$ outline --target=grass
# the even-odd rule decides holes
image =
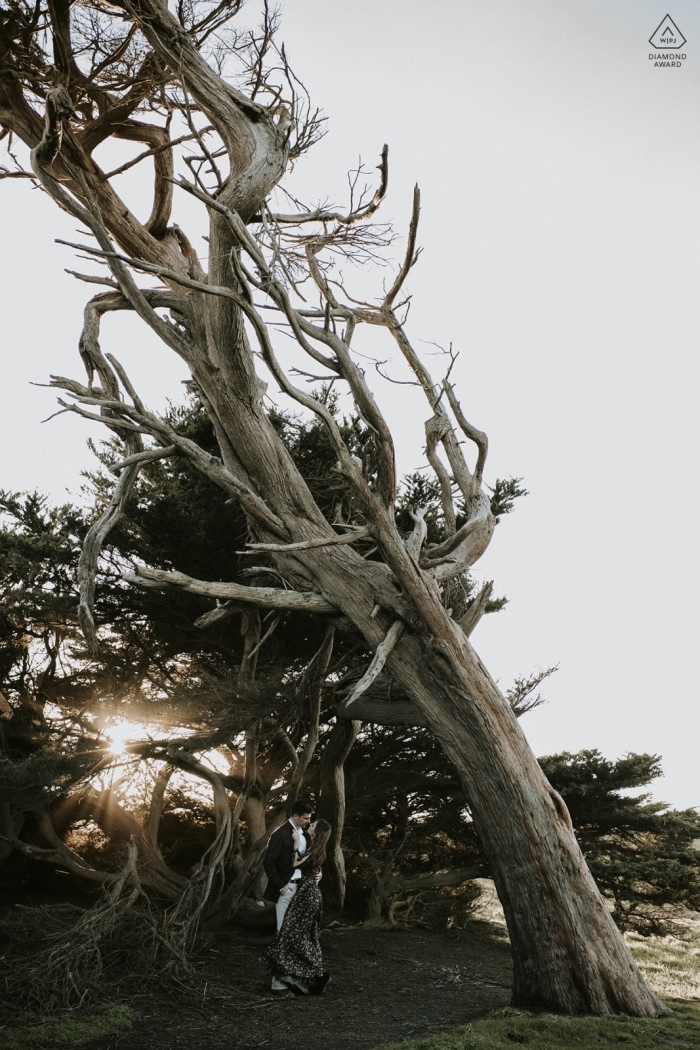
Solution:
[[[651,987],[666,1000],[674,1016],[652,1020],[623,1017],[571,1017],[548,1014],[537,1014],[511,1009],[497,1011],[482,1019],[465,1026],[429,1036],[374,1048],[377,1050],[502,1050],[523,1044],[531,1050],[602,1050],[606,1047],[629,1045],[630,1050],[654,1050],[667,1047],[700,1049],[700,919],[689,917],[678,924],[677,935],[642,937],[634,933],[625,935],[630,949]]]
[[[20,1028],[0,1028],[0,1050],[69,1050],[83,1046],[92,1039],[115,1033],[131,1026],[135,1018],[135,1013],[127,1006],[120,1004],[108,1004],[88,1015],[67,1013],[50,1019],[36,1021]]]
[[[658,994],[674,999],[696,1000],[700,1001],[700,929],[691,927],[683,931],[683,937],[670,936],[645,938],[635,934],[627,934],[626,939],[636,961],[649,983]]]
[[[653,1050],[657,1048],[674,1047],[678,1050],[700,1047],[700,1004],[670,1002],[674,1016],[655,1020],[642,1020],[623,1016],[607,1017],[569,1017],[547,1014],[536,1015],[509,1009],[494,1012],[485,1018],[458,1029],[428,1037],[375,1048],[375,1050],[510,1050],[517,1045],[525,1045],[531,1050],[602,1050],[607,1047],[628,1045],[631,1050]]]

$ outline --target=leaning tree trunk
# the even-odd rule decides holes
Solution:
[[[32,170],[48,193],[90,230],[109,265],[119,289],[93,299],[80,346],[90,373],[98,370],[101,387],[56,378],[56,385],[73,395],[89,418],[101,418],[120,434],[149,433],[161,447],[157,455],[183,454],[242,504],[254,539],[267,545],[286,580],[320,611],[335,612],[337,624],[360,634],[376,655],[369,677],[385,665],[419,709],[460,775],[505,911],[513,947],[516,1004],[561,1010],[657,1016],[665,1009],[646,986],[604,904],[577,845],[564,804],[545,779],[509,707],[480,662],[461,627],[441,605],[438,583],[467,569],[487,546],[495,523],[481,485],[487,438],[466,421],[449,383],[434,384],[416,356],[394,311],[394,303],[416,257],[417,193],[405,262],[380,308],[339,303],[315,257],[328,241],[337,218],[310,212],[301,223],[322,215],[322,231],[304,239],[309,273],[318,286],[322,309],[297,311],[247,228],[284,172],[288,154],[287,115],[245,98],[208,67],[190,34],[158,0],[132,0],[119,17],[134,18],[156,57],[157,76],[150,98],[155,108],[162,94],[161,69],[171,69],[177,90],[186,89],[217,131],[228,155],[231,172],[212,195],[181,180],[179,185],[206,203],[211,217],[207,282],[189,244],[177,229],[165,231],[166,213],[149,229],[126,210],[89,154],[110,133],[108,116],[92,123],[83,115],[63,142],[62,128],[72,117],[72,101],[64,88],[49,90],[43,136],[35,112],[23,99],[21,86],[11,69],[0,85],[0,122],[33,147]],[[446,536],[441,544],[421,554],[426,528],[417,511],[415,535],[404,541],[395,526],[396,473],[391,435],[360,370],[349,352],[356,322],[385,325],[423,388],[432,414],[426,425],[426,454],[441,486]],[[188,365],[219,440],[221,459],[213,458],[145,409],[117,361],[109,365],[97,342],[100,310],[133,308]],[[255,333],[261,355],[280,388],[323,419],[338,457],[338,468],[363,515],[382,561],[368,561],[349,548],[324,517],[267,415],[243,318]],[[345,382],[375,441],[376,469],[368,480],[325,406],[293,386],[278,363],[256,301],[266,294],[288,321],[299,345],[322,367]],[[387,185],[384,155],[381,188],[370,203],[339,223],[340,233],[375,211]],[[142,292],[128,267],[158,274],[171,291]],[[473,475],[466,467],[456,427],[480,449]],[[469,520],[458,530],[450,489],[459,488]],[[114,134],[146,134],[114,110]],[[238,599],[265,605],[264,588],[238,588]],[[139,261],[117,257],[109,234]],[[156,173],[165,212],[170,183]],[[166,323],[155,308],[170,307],[175,323]],[[151,451],[126,457],[129,464],[155,454]],[[449,461],[449,472],[436,455],[440,444]],[[117,374],[131,401],[119,396]],[[61,81],[49,69],[42,83]],[[24,49],[16,50],[13,62],[25,62]],[[289,601],[288,592],[279,592],[274,601]]]
[[[386,556],[401,572],[402,596],[383,565],[366,561],[346,546],[329,546],[276,557],[287,578],[303,579],[355,624],[373,649],[378,649],[398,615],[411,626],[388,657],[387,668],[422,712],[460,775],[504,910],[513,947],[515,1003],[522,1006],[597,1013],[619,1012],[656,1017],[665,1009],[645,983],[605,905],[577,844],[565,804],[547,782],[512,712],[464,634],[441,605],[430,580],[403,550],[392,522],[385,520]],[[226,317],[225,329],[219,328],[222,368],[216,375],[198,375],[219,428],[225,432],[260,496],[283,523],[292,543],[328,536],[329,528],[263,411],[256,384],[241,397],[248,358],[242,331],[236,344],[231,342],[232,318]],[[278,539],[258,526],[260,538]]]
[[[331,920],[342,913],[345,901],[346,873],[344,857],[341,846],[345,817],[345,782],[344,765],[361,726],[360,721],[337,718],[325,744],[321,758],[319,773],[320,788],[319,815],[330,823],[332,829],[328,845],[327,859],[324,865],[322,886],[325,918]]]
[[[386,666],[424,716],[460,776],[505,913],[513,951],[515,1004],[558,1010],[657,1016],[666,1010],[645,983],[592,878],[575,837],[566,806],[546,780],[515,717],[465,635],[442,606],[434,582],[411,555],[378,498],[367,497],[366,515],[378,525],[375,534],[388,565],[364,560],[348,546],[334,545],[274,555],[286,578],[304,589],[311,587],[357,627],[373,650],[379,649],[397,618],[409,626],[388,657]],[[218,299],[206,313],[218,352],[218,368],[193,370],[220,439],[224,463],[236,474],[244,476],[281,524],[273,533],[258,517],[253,530],[262,541],[297,543],[329,537],[331,530],[265,412],[261,386],[252,366],[252,356],[237,304]],[[231,284],[228,259],[239,247],[222,216],[212,213],[210,283]]]

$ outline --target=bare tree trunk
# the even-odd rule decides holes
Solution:
[[[325,744],[320,763],[320,797],[319,814],[330,823],[331,829],[326,862],[324,866],[322,885],[325,917],[329,921],[341,914],[344,906],[346,883],[345,861],[341,846],[345,817],[345,782],[344,765],[361,726],[360,721],[337,718]]]
[[[564,801],[549,785],[524,738],[517,721],[467,642],[448,669],[443,653],[427,652],[409,641],[392,662],[392,673],[408,688],[460,774],[506,916],[514,959],[514,1001],[517,1005],[598,1013],[619,1012],[648,1016],[664,1011],[645,983],[603,901],[578,846]]]
[[[385,666],[424,717],[460,775],[505,911],[513,947],[516,1004],[561,1010],[657,1016],[666,1010],[647,987],[603,903],[576,842],[564,803],[548,785],[513,715],[460,628],[440,602],[439,584],[467,570],[488,546],[495,523],[482,482],[488,439],[466,420],[447,378],[435,384],[413,349],[393,308],[418,252],[416,240],[420,201],[416,190],[405,260],[379,308],[338,301],[340,286],[330,284],[315,256],[338,235],[337,248],[354,223],[374,213],[386,189],[386,152],[382,158],[380,187],[371,202],[341,220],[320,210],[297,216],[295,268],[306,258],[307,274],[317,286],[321,309],[294,309],[273,265],[248,227],[285,170],[290,148],[289,116],[244,97],[209,67],[175,14],[154,0],[132,0],[127,9],[153,51],[159,72],[148,95],[156,112],[162,93],[161,68],[171,70],[177,87],[189,93],[217,131],[229,160],[230,174],[211,194],[181,179],[179,186],[205,202],[210,214],[209,271],[206,281],[186,238],[164,231],[169,208],[161,177],[153,229],[139,225],[91,159],[90,151],[110,134],[143,133],[116,112],[115,123],[79,117],[64,142],[62,126],[73,118],[73,101],[63,86],[48,91],[44,129],[13,72],[0,83],[0,121],[33,148],[32,175],[60,205],[88,228],[109,265],[118,290],[94,299],[115,309],[132,308],[187,363],[218,438],[221,460],[208,454],[145,408],[118,362],[102,357],[94,330],[84,330],[83,348],[89,371],[99,370],[101,387],[55,378],[54,383],[77,400],[72,409],[119,432],[149,434],[164,451],[175,448],[241,504],[255,540],[264,543],[291,586],[324,602],[358,632],[376,655],[348,701],[349,707]],[[391,433],[349,348],[357,323],[384,325],[424,391],[431,415],[426,424],[427,457],[439,481],[445,526],[444,541],[421,552],[426,533],[424,510],[415,509],[413,536],[401,538],[395,524],[396,471]],[[244,319],[256,336],[260,356],[282,390],[323,421],[338,461],[337,468],[383,560],[370,562],[342,543],[313,498],[267,414]],[[257,301],[263,296],[289,325],[299,345],[327,375],[345,382],[373,441],[375,464],[368,478],[323,402],[296,388],[279,364]],[[238,900],[267,839],[256,843],[230,894]],[[144,292],[135,282],[132,268],[158,275],[171,291]],[[24,44],[12,52],[11,70],[38,59]],[[460,434],[477,446],[476,467],[467,469]],[[467,521],[457,529],[452,486],[465,506]],[[113,368],[129,398],[112,395],[107,382]],[[275,253],[288,217],[266,211],[276,226]],[[115,254],[110,234],[138,259]],[[154,307],[169,307],[175,320],[167,324]],[[59,82],[47,64],[43,83]],[[449,472],[438,456],[438,445],[449,459]],[[38,80],[32,63],[27,83]],[[261,588],[253,604],[266,603]]]
[[[261,795],[254,790],[249,794],[244,807],[249,848],[265,835],[266,825],[265,802]],[[258,899],[262,899],[266,877],[264,872],[261,868],[249,892]]]
[[[383,916],[385,900],[384,885],[380,875],[378,876],[367,902],[365,913],[365,925],[374,928],[386,927],[392,925],[386,921]]]

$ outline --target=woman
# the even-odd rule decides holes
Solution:
[[[294,866],[301,869],[301,878],[295,895],[291,901],[280,929],[273,944],[264,952],[263,961],[270,973],[286,983],[297,994],[321,994],[330,978],[329,974],[323,970],[320,936],[320,926],[323,904],[319,883],[331,827],[327,821],[319,818],[308,827],[307,833],[311,839],[311,848],[302,856],[295,852]]]

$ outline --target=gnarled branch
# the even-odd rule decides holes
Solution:
[[[385,196],[388,188],[388,145],[384,144],[379,167],[380,175],[380,183],[370,202],[362,207],[346,214],[336,211],[330,211],[322,209],[294,214],[270,213],[271,220],[277,223],[296,225],[310,223],[327,223],[334,222],[340,225],[350,225],[369,218],[376,212]]]
[[[355,686],[351,695],[345,703],[346,709],[355,702],[371,685],[381,672],[390,654],[397,644],[405,631],[406,625],[400,620],[396,620],[388,630],[385,637],[378,647],[368,669]]]
[[[449,579],[463,572],[476,562],[488,545],[495,526],[495,520],[491,511],[489,498],[484,492],[480,492],[477,505],[477,513],[455,534],[436,547],[426,551],[420,561],[421,567],[429,571],[437,581]]]
[[[233,583],[213,582],[197,580],[176,571],[157,570],[146,566],[137,566],[137,573],[124,573],[123,578],[129,582],[142,587],[172,588],[207,597],[232,599],[251,607],[270,609],[291,610],[325,616],[338,614],[338,609],[319,595],[277,588],[251,587]]]
[[[83,543],[78,565],[79,600],[78,613],[80,626],[92,656],[99,659],[102,653],[98,639],[94,614],[95,580],[100,553],[107,536],[117,523],[122,515],[127,500],[135,482],[142,464],[139,458],[142,448],[140,436],[136,434],[129,434],[124,441],[131,454],[132,463],[124,468],[116,484],[109,503],[100,517],[90,528]]]
[[[353,543],[371,536],[370,530],[366,527],[362,527],[347,533],[326,538],[326,537],[284,545],[260,543],[249,543],[246,550],[236,552],[240,554],[246,554],[254,551],[258,552],[285,553],[313,549],[335,545],[341,545]]]
[[[164,446],[172,444],[193,463],[195,467],[226,491],[238,499],[244,512],[273,533],[287,539],[289,534],[284,524],[267,506],[264,501],[217,458],[206,452],[195,442],[179,434],[162,419],[147,411],[137,399],[137,404],[129,405],[119,400],[109,398],[103,391],[89,389],[73,380],[58,376],[51,376],[51,385],[67,391],[81,404],[96,405],[111,412],[109,416],[97,416],[75,406],[65,406],[81,415],[113,427],[150,434]]]

